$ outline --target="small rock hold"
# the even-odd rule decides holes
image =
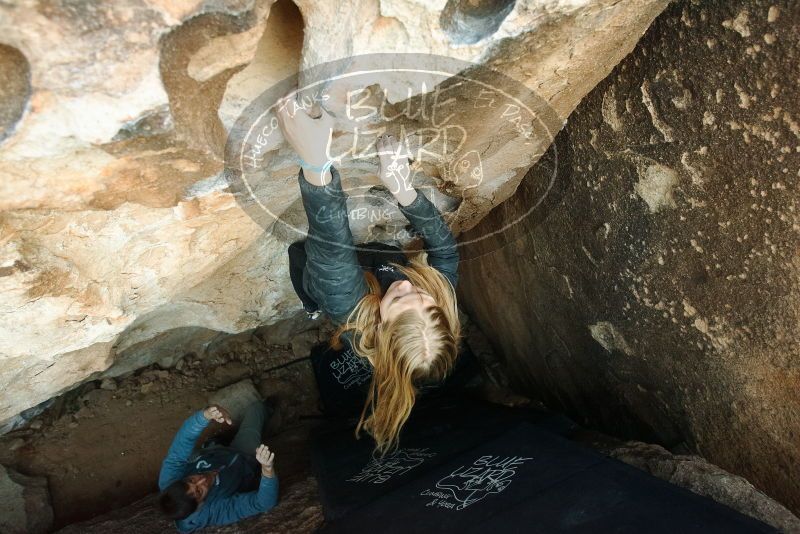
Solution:
[[[44,423],[40,420],[36,420],[32,422],[31,422],[29,426],[29,428],[30,428],[34,430],[38,430],[42,428],[43,424]]]
[[[239,362],[232,362],[230,363],[221,365],[215,368],[211,374],[210,379],[211,384],[216,387],[223,387],[240,381],[248,377],[251,372],[248,366]]]
[[[149,370],[142,373],[141,377],[146,380],[150,380],[155,381],[168,379],[170,375],[169,371],[163,370]]]
[[[12,452],[17,450],[25,445],[25,440],[21,438],[17,438],[13,440],[7,445],[8,450]]]
[[[780,12],[778,7],[774,6],[773,6],[769,8],[768,13],[768,17],[767,19],[768,23],[772,23],[776,21],[778,19]]]
[[[272,397],[276,397],[286,399],[290,398],[293,392],[292,382],[269,376],[262,379],[258,384],[257,388],[261,396],[266,399]]]
[[[295,357],[300,358],[308,356],[310,354],[311,350],[319,341],[319,334],[318,330],[311,330],[297,334],[291,339],[291,348]]]
[[[97,389],[92,391],[81,397],[84,403],[103,406],[107,404],[114,395],[110,391],[103,389]]]
[[[113,391],[117,389],[118,387],[116,381],[112,378],[106,378],[101,381],[100,388],[104,390]]]
[[[299,517],[303,518],[310,517],[318,513],[319,513],[319,511],[318,507],[313,506],[305,508],[300,514]]]

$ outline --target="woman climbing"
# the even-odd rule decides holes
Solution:
[[[380,161],[380,179],[398,201],[400,209],[423,239],[427,253],[407,260],[398,248],[366,245],[368,253],[357,254],[349,224],[346,202],[338,171],[326,157],[334,119],[322,108],[320,118],[313,119],[289,97],[279,102],[277,116],[283,135],[302,161],[298,179],[309,228],[306,241],[293,244],[289,249],[292,280],[307,312],[324,311],[338,327],[331,343],[334,348],[341,347],[342,340],[350,344],[359,356],[367,359],[374,370],[356,433],[365,430],[375,439],[377,452],[382,455],[397,447],[400,430],[410,415],[420,381],[442,381],[453,368],[458,354],[460,327],[455,294],[459,256],[455,239],[436,208],[425,196],[411,185],[407,155],[402,154],[399,143],[390,135],[380,136],[376,143]]]

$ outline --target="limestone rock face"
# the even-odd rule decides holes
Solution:
[[[285,247],[297,238],[249,216],[223,173],[226,136],[250,101],[279,80],[333,60],[379,52],[431,54],[487,66],[519,81],[547,108],[545,128],[524,143],[515,135],[497,136],[506,120],[479,114],[464,104],[453,112],[470,132],[469,149],[483,156],[484,181],[466,193],[464,184],[447,172],[447,161],[436,161],[420,169],[420,182],[450,193],[437,200],[456,231],[468,228],[510,195],[579,101],[628,53],[668,0],[533,0],[506,2],[351,0],[346,2],[245,0],[129,0],[95,3],[60,0],[32,0],[0,4],[0,64],[4,77],[0,103],[0,423],[93,376],[110,376],[150,363],[161,356],[174,361],[181,342],[197,343],[215,332],[236,332],[283,319],[301,308],[290,287]],[[269,147],[274,166],[260,185],[272,212],[304,226],[291,151],[280,139]],[[342,174],[368,186],[376,184],[377,158],[341,163]],[[398,106],[413,84],[399,75],[384,80]],[[332,84],[330,110],[345,108],[346,84]],[[366,221],[352,221],[357,238],[375,237]],[[474,94],[452,91],[456,103],[471,103]],[[389,215],[391,224],[402,224],[397,209]],[[420,88],[407,94],[420,98]]]
[[[520,390],[609,433],[695,452],[722,468],[742,476],[797,513],[800,509],[800,246],[800,118],[798,76],[800,14],[795,3],[751,0],[696,2],[674,2],[654,23],[632,53],[582,102],[549,151],[531,171],[514,196],[462,237],[466,242],[498,230],[496,241],[483,240],[467,246],[462,264],[461,302],[503,355]]]

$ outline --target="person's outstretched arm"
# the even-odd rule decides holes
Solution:
[[[182,425],[175,437],[162,464],[159,476],[158,484],[161,491],[177,480],[182,477],[185,464],[190,456],[198,439],[212,419],[221,422],[231,424],[230,416],[221,408],[217,406],[210,406],[204,410],[200,410],[191,415]]]
[[[368,291],[362,270],[359,264],[350,228],[346,203],[346,196],[342,190],[338,170],[330,166],[331,182],[324,186],[314,186],[304,179],[305,169],[301,169],[298,176],[302,199],[309,222],[308,236],[305,245],[307,260],[306,264],[308,289],[311,295],[335,323],[344,323],[350,313],[360,300]]]
[[[310,295],[331,318],[336,323],[342,324],[368,290],[357,256],[349,223],[347,207],[347,195],[343,192],[338,170],[327,161],[327,146],[332,133],[333,119],[323,108],[321,118],[311,119],[302,108],[295,110],[291,97],[278,108],[277,115],[283,135],[301,159],[301,167],[298,177],[302,200],[307,216],[309,225],[308,235],[305,243],[307,284]]]
[[[425,248],[428,254],[428,263],[442,273],[451,283],[455,289],[458,279],[459,254],[456,240],[450,229],[433,203],[421,192],[421,191],[416,190],[417,195],[414,201],[407,205],[400,204],[399,209],[409,221],[416,232],[420,234],[424,242]]]
[[[409,221],[416,232],[422,237],[428,256],[428,263],[442,273],[455,287],[458,280],[458,272],[459,254],[456,240],[437,208],[422,192],[412,186],[410,178],[410,169],[404,149],[391,135],[380,136],[377,145],[381,162],[381,180],[398,202],[400,210]]]

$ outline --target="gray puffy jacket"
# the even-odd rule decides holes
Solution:
[[[368,290],[353,241],[346,204],[347,196],[342,189],[339,172],[335,167],[331,167],[332,181],[324,186],[311,185],[305,178],[301,167],[298,178],[302,199],[309,223],[309,230],[305,245],[307,259],[303,277],[303,289],[336,324],[342,324]],[[399,207],[414,229],[423,239],[428,256],[428,263],[442,273],[455,287],[458,279],[457,272],[459,257],[456,240],[437,209],[421,191],[417,190],[417,197],[411,205]]]

